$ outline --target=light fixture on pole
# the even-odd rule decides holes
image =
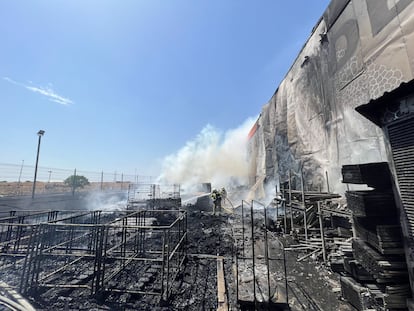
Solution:
[[[45,131],[43,130],[39,130],[37,134],[39,138],[38,139],[38,143],[37,152],[35,168],[34,179],[32,193],[32,199],[34,198],[35,194],[36,183],[37,173],[38,166],[39,154],[41,141],[41,137],[44,135]]]

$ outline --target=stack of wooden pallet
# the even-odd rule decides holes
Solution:
[[[351,257],[345,257],[344,260],[344,269],[354,280],[362,282],[370,282],[374,281],[374,279],[370,273],[361,265],[359,263],[355,258]]]
[[[402,241],[401,226],[393,221],[397,218],[390,217],[385,219],[372,219],[360,218],[354,217],[354,224],[357,235],[363,240],[366,241],[379,252],[382,254],[390,254],[388,255],[397,254],[404,254],[403,242]]]
[[[367,288],[361,285],[351,277],[341,276],[340,280],[342,296],[349,302],[358,310],[365,310],[371,308],[373,305],[371,294]]]
[[[385,289],[385,294],[383,298],[384,302],[386,308],[390,309],[395,308],[405,308],[406,306],[406,302],[405,302],[407,295],[408,297],[411,293],[410,287],[408,284],[398,285],[386,286]]]
[[[408,284],[400,285],[384,286],[380,286],[376,284],[367,284],[366,287],[372,295],[376,297],[377,301],[380,301],[384,309],[389,310],[401,309],[406,310],[407,304],[406,297],[410,295],[410,288]]]
[[[365,184],[375,189],[362,191],[348,191],[346,195],[348,207],[353,212],[353,221],[355,233],[357,237],[353,239],[352,246],[353,256],[344,259],[344,269],[349,275],[341,279],[342,295],[360,311],[370,307],[377,310],[383,310],[393,308],[406,308],[406,300],[409,295],[408,274],[402,241],[401,228],[399,224],[398,212],[393,195],[390,171],[386,162],[355,165],[347,165],[342,167],[343,183]],[[366,299],[370,296],[374,299]]]
[[[395,207],[394,197],[391,191],[386,192],[375,190],[370,190],[368,191],[346,191],[346,197],[349,209],[352,211],[355,217],[368,217],[391,216],[397,216],[397,210]]]
[[[386,256],[379,253],[362,240],[357,238],[353,242],[352,247],[353,245],[354,256],[357,261],[373,276],[377,283],[396,284],[407,280],[407,267],[405,259],[403,256]]]
[[[369,163],[358,165],[343,165],[342,170],[343,183],[356,184],[365,184],[378,190],[386,189],[390,189],[392,185],[390,176],[391,176],[388,164],[387,162],[377,162],[373,163]]]

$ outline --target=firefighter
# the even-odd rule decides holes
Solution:
[[[213,201],[213,215],[216,215],[216,209],[218,213],[219,212],[221,208],[221,201],[222,199],[221,194],[218,190],[214,189],[211,195],[211,197]]]

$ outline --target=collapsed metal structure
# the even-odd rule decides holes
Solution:
[[[186,257],[187,221],[187,213],[179,210],[134,210],[129,211],[13,211],[0,213],[0,273],[11,267],[18,267],[14,270],[19,275],[8,283],[18,289],[22,294],[49,288],[84,288],[92,294],[107,292],[153,295],[158,296],[161,301],[168,300],[172,286],[172,281],[181,270]],[[117,282],[120,277],[123,282]]]
[[[158,206],[163,206],[169,208],[176,206],[181,206],[181,195],[180,197],[181,186],[178,184],[167,184],[159,185],[161,184],[143,183],[136,183],[134,184],[130,184],[128,190],[128,198],[127,209],[138,209],[136,208],[152,209]]]

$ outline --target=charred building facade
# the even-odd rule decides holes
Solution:
[[[333,0],[313,30],[289,71],[269,101],[264,105],[260,116],[249,135],[250,186],[255,188],[257,195],[263,194],[267,183],[282,183],[292,176],[294,184],[296,176],[303,176],[306,190],[329,190],[344,193],[347,186],[342,182],[341,169],[344,165],[378,162],[388,162],[394,183],[393,187],[404,239],[405,252],[412,293],[414,288],[414,116],[414,0]]]

